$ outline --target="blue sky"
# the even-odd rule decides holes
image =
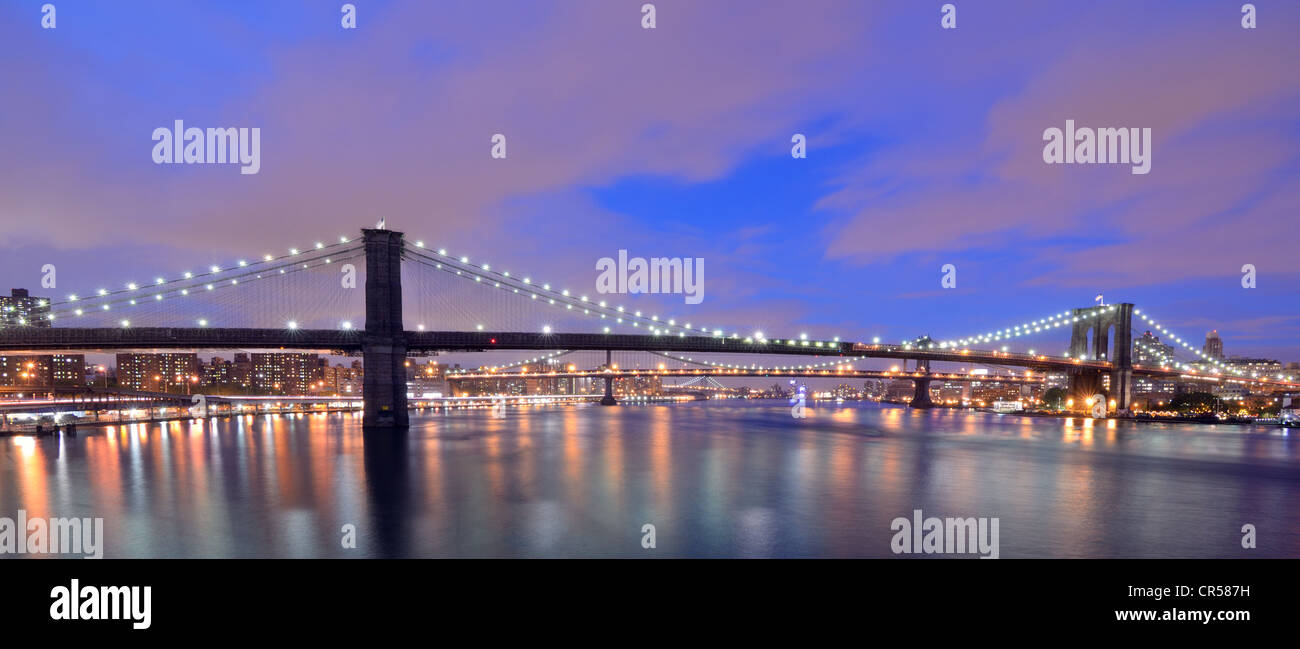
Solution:
[[[341,30],[337,2],[57,2],[57,29],[40,29],[40,3],[15,0],[0,6],[0,71],[6,91],[0,118],[0,274],[13,286],[38,287],[44,263],[59,267],[59,295],[335,238],[379,219],[420,239],[593,293],[596,261],[625,249],[632,255],[705,258],[707,299],[696,307],[675,296],[619,296],[626,305],[780,335],[798,332],[848,338],[960,337],[1091,304],[1094,295],[1136,303],[1191,340],[1219,328],[1229,353],[1300,360],[1300,255],[1295,255],[1300,89],[1294,70],[1300,9],[1294,2],[1258,2],[1258,28],[1241,29],[1238,2],[958,2],[958,29],[940,29],[940,1],[657,2],[657,28],[641,29],[640,0],[545,2],[358,2],[358,30]],[[151,131],[178,118],[193,126],[261,127],[262,171],[249,177],[226,165],[153,165]],[[1125,165],[1045,165],[1041,133],[1068,118],[1082,125],[1152,128],[1152,173],[1133,176]],[[507,160],[487,155],[494,132],[508,137]],[[789,156],[793,133],[807,135],[808,158]],[[940,288],[942,265],[957,266],[957,289]],[[1240,267],[1258,268],[1258,289],[1242,289]]]

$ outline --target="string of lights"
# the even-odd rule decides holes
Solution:
[[[473,372],[494,372],[506,369],[511,369],[564,356],[573,352],[570,350],[562,350],[529,359],[504,364],[477,368]],[[469,369],[462,369],[453,373],[470,373]]]
[[[1240,376],[1244,376],[1244,371],[1226,365],[1218,359],[1206,354],[1201,350],[1197,350],[1183,338],[1160,324],[1153,318],[1135,308],[1134,313],[1150,326],[1154,331],[1158,331],[1172,341],[1182,348],[1187,352],[1198,357],[1202,361],[1214,366],[1216,374],[1226,372]],[[1180,365],[1181,369],[1188,370],[1194,369],[1186,363]],[[1179,366],[1176,360],[1174,365]]]
[[[776,371],[809,370],[835,366],[844,367],[851,366],[856,359],[840,359],[822,363],[797,366],[784,366],[762,367],[756,364],[743,365],[718,363],[701,359],[697,360],[689,357],[683,358],[664,352],[652,352],[650,354],[682,362],[724,369],[739,369],[763,371]]]
[[[699,335],[738,340],[748,343],[801,345],[825,348],[840,343],[838,336],[829,341],[810,341],[805,334],[798,340],[767,339],[760,331],[744,337],[736,333],[727,334],[722,329],[696,328],[689,322],[678,324],[678,318],[661,318],[657,315],[646,315],[641,311],[630,310],[622,305],[610,305],[605,300],[593,301],[585,295],[575,295],[567,289],[554,290],[548,282],[537,283],[529,276],[512,275],[509,271],[496,271],[488,264],[476,264],[466,256],[455,257],[442,248],[435,252],[425,247],[422,241],[406,244],[407,259],[467,280],[487,284],[492,287],[563,309],[606,320],[613,320],[613,324],[648,330],[655,335]],[[605,326],[604,333],[610,333],[610,326]]]
[[[990,343],[1024,337],[1080,322],[1090,318],[1098,317],[1115,309],[1114,304],[1090,308],[1078,314],[1066,311],[1042,318],[976,335],[947,340],[938,343],[939,349],[962,347],[980,343]],[[904,346],[914,345],[916,341],[912,341]]]
[[[279,255],[264,255],[260,261],[240,260],[228,266],[213,265],[206,270],[198,273],[186,271],[179,277],[169,280],[158,276],[151,287],[167,286],[179,283],[192,282],[203,283],[203,278],[213,277],[223,272],[253,268],[283,260],[291,260],[304,252],[292,247],[287,253]],[[69,295],[67,300],[52,302],[50,306],[55,307],[83,300],[89,300],[134,292],[140,289],[140,284],[129,282],[120,289],[110,290],[101,288],[96,291],[95,295],[82,298],[75,294]],[[315,255],[319,251],[326,251],[322,254],[334,252],[341,247],[357,244],[351,248],[360,249],[359,238],[340,237],[339,242],[328,244],[318,242],[306,251]]]
[[[64,308],[52,311],[47,317],[51,320],[63,317],[85,315],[88,310],[110,311],[116,307],[133,306],[187,296],[197,293],[227,289],[254,281],[277,277],[308,270],[320,266],[363,258],[364,254],[359,245],[315,254],[301,254],[296,252],[267,261],[251,264],[242,262],[239,266],[223,269],[215,266],[208,272],[168,281],[164,280],[142,288],[134,284],[128,284],[126,289],[114,291],[101,290],[95,295],[83,299],[73,295],[66,301],[53,303]],[[218,281],[204,281],[220,273],[227,273]],[[129,321],[123,321],[123,326],[129,326]],[[199,326],[207,326],[207,322],[201,322]]]

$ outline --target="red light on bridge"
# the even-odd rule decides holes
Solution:
[[[496,344],[496,340],[495,338],[491,338],[490,341],[491,344]]]

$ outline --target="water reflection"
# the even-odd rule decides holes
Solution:
[[[889,521],[919,508],[934,516],[999,516],[1003,556],[1294,556],[1300,553],[1300,446],[1275,429],[1020,417],[947,410],[920,411],[867,404],[814,404],[807,419],[793,420],[784,402],[705,402],[649,406],[558,406],[515,409],[496,419],[487,411],[417,412],[408,433],[366,435],[356,414],[273,415],[111,426],[70,437],[0,439],[0,515],[105,517],[106,556],[404,557],[413,556],[889,556]],[[1240,526],[1248,522],[1260,529],[1258,550],[1240,550]],[[655,524],[657,549],[641,548],[641,526]],[[356,549],[342,547],[344,525],[356,526]]]

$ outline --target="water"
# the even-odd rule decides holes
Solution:
[[[1300,557],[1300,439],[1277,428],[1053,419],[946,410],[919,411],[867,403],[815,404],[808,419],[794,420],[783,402],[728,401],[615,407],[559,406],[511,410],[500,420],[487,410],[414,413],[407,437],[362,438],[359,414],[267,416],[83,430],[77,438],[0,438],[0,516],[103,516],[107,557],[569,557],[573,556],[812,557],[892,557],[890,521],[922,508],[925,516],[999,517],[1001,557]],[[1241,527],[1255,524],[1258,548],[1241,549]],[[356,526],[356,550],[341,547],[345,523]],[[642,525],[654,524],[656,548],[642,549]]]

